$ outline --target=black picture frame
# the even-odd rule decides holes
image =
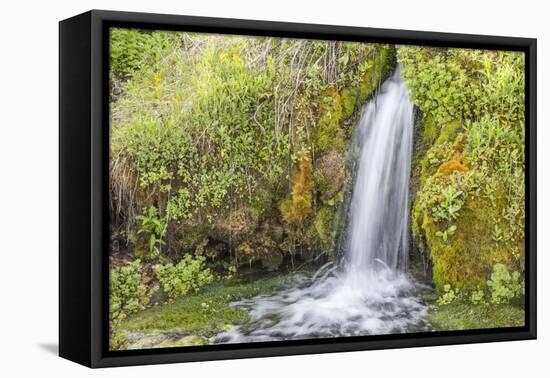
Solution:
[[[257,357],[458,344],[536,339],[536,57],[536,39],[320,25],[152,14],[93,10],[62,21],[59,25],[59,204],[59,356],[90,367],[101,367]],[[115,26],[149,29],[320,39],[426,45],[435,46],[512,50],[525,52],[526,62],[526,123],[526,239],[526,303],[525,327],[321,339],[141,350],[135,351],[108,351],[108,242],[109,237],[108,192],[109,111],[108,74],[108,29]]]

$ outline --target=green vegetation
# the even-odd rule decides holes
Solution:
[[[416,152],[417,169],[413,173],[419,183],[413,201],[413,235],[420,252],[430,257],[433,263],[434,283],[441,293],[446,286],[479,297],[479,291],[491,296],[490,277],[494,266],[500,266],[516,278],[523,281],[524,209],[524,57],[522,53],[511,52],[413,47],[403,47],[398,50],[398,59],[404,65],[403,73],[412,98],[423,113],[421,136],[424,147]]]
[[[435,330],[461,330],[482,329],[508,327],[522,327],[525,323],[525,315],[523,302],[518,302],[510,304],[486,305],[488,304],[474,304],[469,301],[463,301],[457,300],[450,303],[443,303],[429,313],[428,318]],[[433,298],[426,298],[429,300]]]
[[[204,267],[205,257],[194,258],[187,254],[179,263],[175,265],[171,263],[164,265],[158,266],[156,273],[162,288],[169,298],[173,299],[179,296],[183,296],[191,292],[196,292],[203,286],[212,282],[214,278],[209,269]]]
[[[110,38],[110,71],[112,84],[117,85],[121,81],[129,79],[138,71],[148,65],[158,63],[161,55],[162,50],[168,48],[171,44],[177,43],[178,37],[173,33],[163,33],[132,29],[118,28],[112,28]]]
[[[144,234],[147,236],[146,243],[146,247],[144,251],[140,251],[138,242],[136,244],[136,256],[150,260],[157,258],[161,253],[161,246],[165,244],[163,240],[166,233],[167,227],[165,219],[159,219],[157,210],[153,205],[147,209],[144,209],[144,214],[136,217],[137,220],[141,222],[137,235]]]
[[[143,278],[141,266],[141,262],[137,260],[126,266],[119,268],[110,268],[109,295],[109,315],[110,343],[112,349],[124,349],[126,342],[126,338],[124,334],[119,328],[122,321],[129,315],[133,313],[144,309],[148,303],[147,289],[143,282]]]
[[[183,334],[198,336],[203,344],[219,333],[243,322],[249,318],[247,312],[230,305],[232,302],[262,294],[268,294],[288,282],[288,276],[284,274],[266,273],[259,275],[244,275],[237,278],[219,280],[207,286],[197,294],[180,297],[171,303],[161,306],[153,307],[127,318],[121,326],[126,332],[135,331],[149,333],[161,331],[177,331]]]
[[[444,285],[441,297],[437,299],[437,305],[443,305],[450,304],[456,300],[469,301],[474,305],[481,304],[502,304],[509,303],[514,300],[523,298],[524,294],[524,283],[519,272],[515,271],[510,274],[504,264],[495,264],[489,280],[485,283],[488,290],[488,294],[481,289],[470,291],[462,291],[457,288],[452,288],[450,284]]]
[[[497,304],[509,302],[515,298],[519,298],[523,296],[525,292],[524,281],[522,280],[519,272],[515,271],[510,274],[504,264],[496,264],[490,279],[487,283],[491,291],[491,302]],[[482,301],[479,297],[475,300]]]

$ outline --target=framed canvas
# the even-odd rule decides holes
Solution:
[[[99,367],[531,339],[536,338],[536,39],[118,12],[94,10],[60,22],[60,200],[59,353],[63,357],[90,367]]]

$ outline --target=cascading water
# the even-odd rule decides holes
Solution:
[[[421,331],[429,330],[431,326],[423,320],[428,310],[416,296],[419,287],[406,272],[408,256],[408,191],[412,150],[413,106],[408,97],[405,85],[398,69],[383,85],[379,94],[367,104],[355,136],[355,143],[360,151],[348,222],[346,252],[340,268],[324,266],[311,278],[297,277],[290,287],[270,296],[259,296],[248,300],[238,301],[235,305],[248,311],[250,317],[249,321],[217,336],[216,343],[234,343],[324,337],[350,336]]]
[[[391,78],[385,82],[381,93],[374,100],[367,104],[366,110],[358,129],[356,138],[360,149],[360,153],[355,185],[353,191],[350,215],[351,219],[348,227],[349,243],[346,256],[349,274],[366,272],[377,268],[377,264],[381,264],[386,268],[392,271],[406,268],[408,256],[408,190],[412,152],[413,106],[408,97],[404,82],[398,68]]]

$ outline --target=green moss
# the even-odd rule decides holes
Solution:
[[[413,196],[412,223],[413,236],[420,250],[431,257],[433,264],[433,280],[437,289],[441,291],[444,285],[449,284],[453,287],[466,291],[485,287],[494,263],[504,263],[509,269],[514,270],[511,249],[516,248],[521,250],[521,244],[511,241],[507,243],[494,241],[492,234],[496,221],[502,219],[501,215],[506,207],[506,196],[501,188],[495,192],[492,199],[474,191],[471,195],[466,194],[464,206],[460,210],[458,218],[453,224],[457,230],[446,240],[440,235],[452,225],[448,222],[435,220],[432,214],[434,210]],[[461,123],[455,120],[438,126],[434,123],[433,118],[428,114],[423,121],[423,144],[432,146],[421,159],[420,166],[419,191],[426,191],[437,185],[444,187],[451,185],[450,176],[457,171],[463,176],[471,170],[464,158],[464,146],[467,141],[467,134],[460,133]],[[479,180],[478,176],[473,176],[471,180]]]
[[[424,144],[433,145],[440,145],[453,142],[457,134],[461,128],[461,123],[456,119],[441,125],[436,122],[434,117],[429,113],[424,116],[422,123],[422,136]]]
[[[506,327],[517,327],[524,326],[525,318],[524,306],[520,301],[511,304],[491,305],[487,305],[481,304],[475,305],[470,302],[459,301],[455,301],[449,304],[435,307],[429,312],[428,320],[437,331],[482,329]]]
[[[321,102],[320,113],[317,126],[314,133],[315,147],[318,152],[326,151],[331,148],[341,150],[345,150],[345,145],[344,136],[341,129],[342,122],[351,116],[355,110],[358,98],[360,103],[367,101],[376,88],[377,84],[382,82],[392,71],[395,66],[395,47],[387,45],[381,48],[375,53],[376,65],[376,70],[368,69],[363,73],[358,83],[351,87],[347,87],[339,91],[334,87],[329,88],[321,97]]]
[[[321,98],[322,102],[320,109],[320,113],[318,122],[314,131],[314,144],[318,153],[334,148],[343,151],[345,147],[344,135],[340,125],[344,119],[344,115],[342,103],[342,99],[338,91],[334,88],[329,88]]]
[[[396,64],[396,57],[397,53],[395,45],[387,45],[382,47],[380,52],[382,65],[382,79],[384,79],[391,74]]]
[[[178,331],[182,333],[208,338],[244,321],[248,318],[247,312],[229,305],[234,301],[262,294],[268,294],[287,281],[287,276],[273,273],[263,273],[261,278],[254,276],[245,276],[221,280],[209,285],[198,293],[178,298],[174,302],[150,308],[127,318],[121,325],[121,330],[130,331],[148,332],[159,331]]]
[[[334,237],[334,216],[335,212],[333,207],[325,206],[318,210],[315,218],[314,225],[316,231],[319,239],[321,243],[321,247],[325,250],[331,247]]]
[[[454,120],[441,125],[439,132],[439,135],[435,143],[437,145],[447,143],[451,143],[454,141],[457,134],[461,128],[461,124],[459,120]]]
[[[341,92],[340,96],[342,105],[342,118],[345,119],[349,118],[353,113],[355,109],[357,97],[357,91],[349,88],[344,88]]]
[[[422,124],[422,129],[423,133],[422,136],[424,143],[429,145],[433,145],[438,136],[439,129],[433,117],[429,115],[425,115]]]
[[[436,234],[442,227],[425,211],[422,226],[433,262],[433,279],[437,289],[441,291],[444,285],[448,284],[461,290],[467,291],[486,287],[486,282],[491,272],[493,266],[497,263],[503,263],[511,270],[513,270],[513,258],[510,252],[513,246],[521,248],[517,243],[509,242],[505,243],[493,241],[492,234],[494,219],[498,219],[505,204],[502,195],[495,205],[488,199],[478,196],[469,196],[456,223],[457,229],[456,233],[446,241]]]
[[[522,116],[523,108],[509,106],[522,98],[520,94],[511,95],[523,87],[522,80],[504,82],[498,72],[501,68],[512,78],[517,67],[514,56],[467,52],[459,50],[446,50],[414,47],[403,47],[399,49],[402,74],[410,91],[411,98],[425,114],[420,129],[420,138],[416,139],[412,166],[411,197],[413,202],[411,222],[415,245],[420,253],[431,258],[433,265],[433,279],[437,289],[441,290],[447,284],[467,295],[473,291],[487,291],[487,281],[495,264],[503,264],[508,271],[523,272],[524,214],[521,205],[524,201],[523,162],[521,151],[523,131],[514,129],[508,122]],[[485,70],[478,66],[479,62],[485,62]]]
[[[367,69],[362,76],[359,82],[359,97],[361,104],[368,100],[376,88],[378,81],[382,82],[385,78],[389,76],[395,67],[396,63],[396,48],[392,45],[385,45],[376,54],[376,72],[373,73],[373,69]],[[380,78],[380,63],[382,66],[381,72],[382,74]]]
[[[366,102],[371,95],[375,88],[374,80],[372,80],[372,72],[369,70],[363,74],[359,83],[359,87],[360,99],[361,103],[362,103]]]
[[[426,156],[422,160],[420,164],[422,169],[421,176],[421,186],[425,185],[429,177],[433,176],[438,170],[441,164],[449,160],[453,154],[453,150],[449,144],[444,144],[442,145],[437,145],[431,148],[427,151]]]

